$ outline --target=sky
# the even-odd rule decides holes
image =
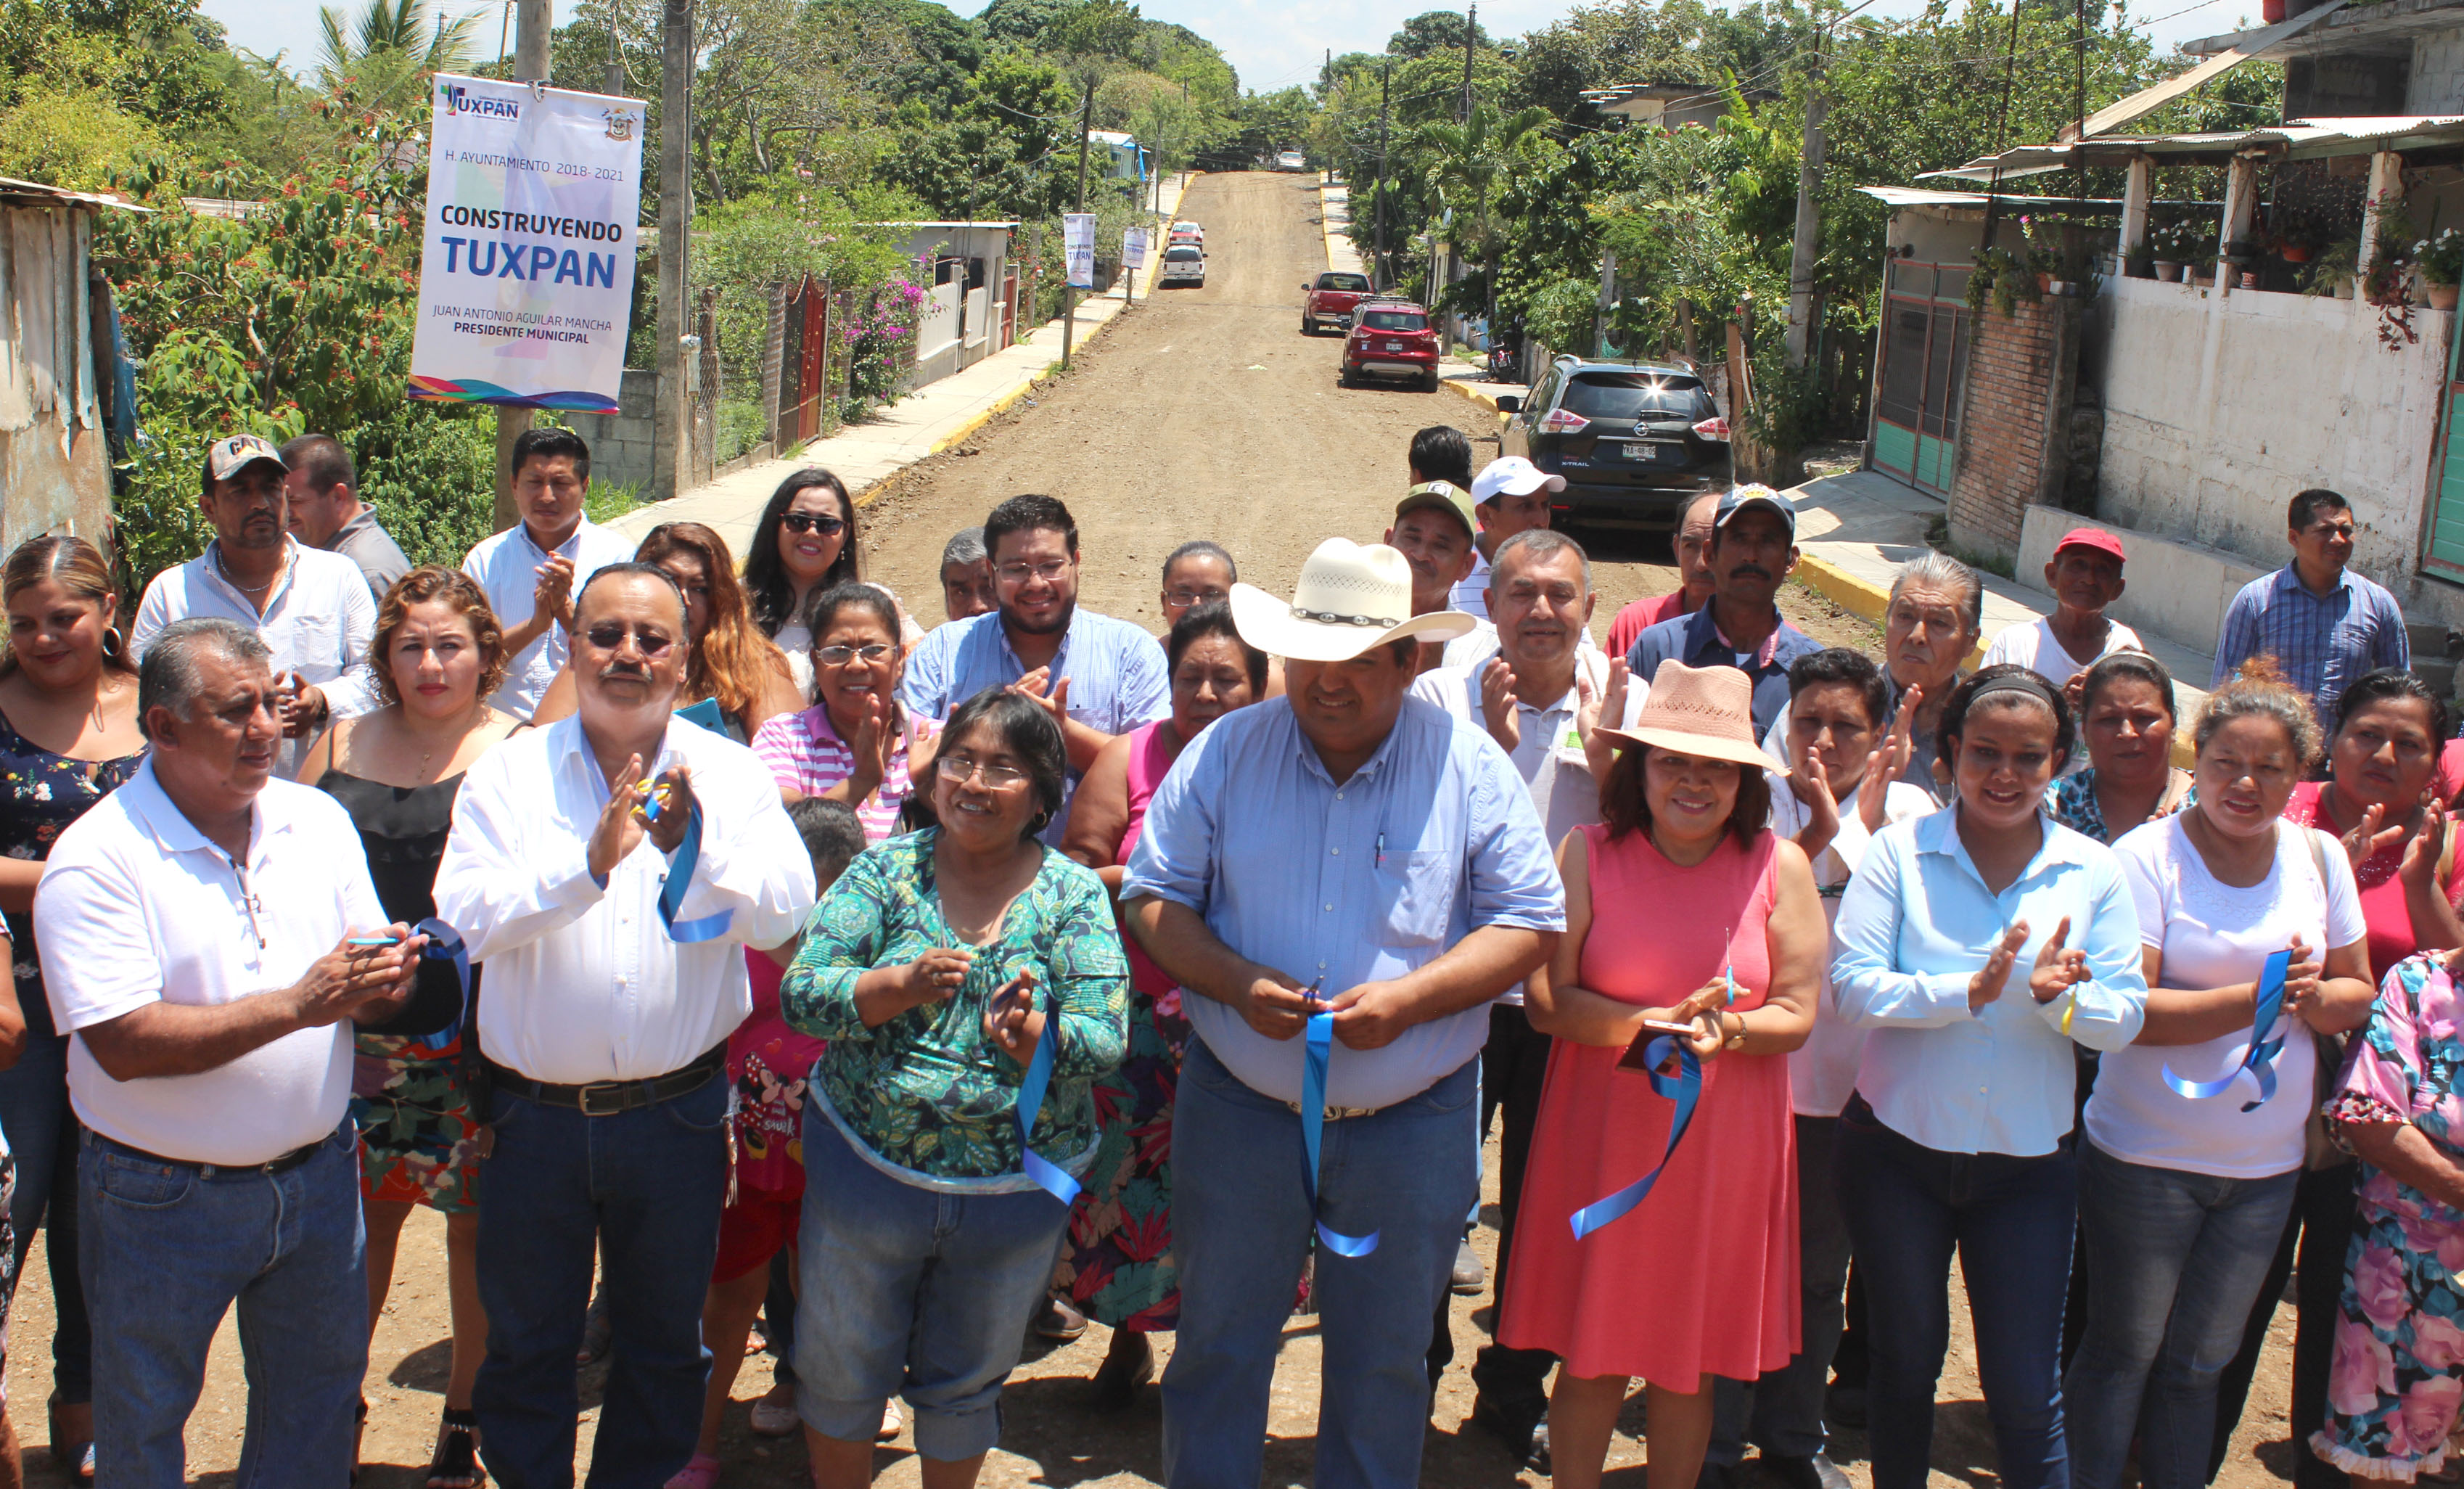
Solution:
[[[1140,12],[1150,18],[1178,23],[1214,42],[1235,68],[1244,89],[1262,92],[1314,80],[1326,52],[1379,51],[1404,19],[1437,6],[1430,0],[1142,0]],[[231,45],[268,55],[286,50],[295,68],[307,66],[317,52],[319,0],[204,0],[203,11],[226,27]],[[2255,0],[2140,0],[2136,8],[2155,20],[2148,31],[2160,47],[2256,23]],[[1570,10],[1568,0],[1491,0],[1481,7],[1480,23],[1491,35],[1514,35],[1545,26]],[[1881,17],[1921,11],[1925,0],[1875,0],[1870,12]],[[497,10],[489,5],[481,30],[489,46],[495,44]],[[450,11],[475,9],[471,0],[442,0]],[[365,0],[339,0],[354,11]],[[560,23],[570,4],[558,7]]]

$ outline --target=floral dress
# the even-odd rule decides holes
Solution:
[[[2338,1307],[2325,1425],[2309,1439],[2314,1452],[2333,1465],[2360,1478],[2409,1482],[2441,1468],[2464,1390],[2464,1215],[2367,1163],[2361,1165],[2356,1225]],[[2464,1100],[2457,1091],[2464,1062],[2457,990],[2439,954],[2416,954],[2403,960],[2387,974],[2368,1027],[2358,1038],[2326,1113],[2343,1123],[2410,1123],[2452,1161],[2464,1161]]]

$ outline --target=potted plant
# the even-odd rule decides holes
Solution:
[[[2431,237],[2415,242],[2414,254],[2431,308],[2452,310],[2456,308],[2459,296],[2459,283],[2464,283],[2464,231],[2449,227]]]
[[[2301,293],[2314,296],[2328,296],[2350,299],[2353,293],[2352,279],[2357,268],[2356,247],[2351,243],[2340,241],[2319,250],[2303,269],[2300,277]]]
[[[2150,246],[2143,244],[2125,251],[2122,256],[2123,274],[2127,277],[2145,278],[2155,277],[2153,269],[2154,254]]]
[[[2182,270],[2197,258],[2205,234],[2197,225],[2182,220],[2155,227],[2150,233],[2150,244],[2157,277],[2161,280],[2178,281],[2186,277]]]

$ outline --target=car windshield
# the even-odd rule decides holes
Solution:
[[[1420,313],[1388,310],[1370,310],[1363,315],[1363,322],[1369,329],[1391,332],[1417,332],[1425,329],[1425,318]]]
[[[1685,374],[1614,373],[1581,373],[1569,383],[1560,406],[1565,410],[1592,420],[1635,420],[1649,414],[1691,415],[1698,407],[1703,386],[1698,379]]]
[[[1365,275],[1350,274],[1329,273],[1321,275],[1317,284],[1318,290],[1355,293],[1367,293],[1371,286]]]
[[[1182,245],[1169,248],[1166,255],[1168,259],[1178,261],[1195,261],[1202,255],[1196,246]]]

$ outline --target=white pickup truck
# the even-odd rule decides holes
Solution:
[[[1200,245],[1182,243],[1166,248],[1157,277],[1157,287],[1185,283],[1203,287],[1206,268],[1203,249]]]

